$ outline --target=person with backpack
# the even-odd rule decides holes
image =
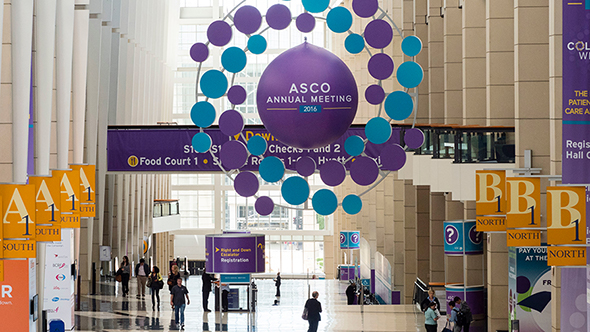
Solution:
[[[461,327],[464,332],[469,332],[471,323],[473,318],[469,305],[464,301],[462,301],[460,297],[456,296],[453,300],[455,303],[455,307],[458,308],[457,316],[456,321],[456,326],[459,326],[459,330],[455,330],[455,332],[461,331]]]
[[[148,286],[151,290],[152,306],[152,310],[155,311],[156,305],[156,298],[157,300],[157,310],[160,311],[160,299],[159,292],[163,287],[163,279],[157,266],[153,266],[150,274],[148,278],[148,282],[149,286]]]
[[[449,312],[450,317],[448,320],[449,323],[453,323],[453,332],[460,332],[462,327],[458,325],[457,320],[457,315],[459,312],[459,308],[458,308],[453,300],[451,300],[448,304],[451,309],[450,314]]]

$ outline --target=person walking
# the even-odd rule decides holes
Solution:
[[[206,272],[206,269],[203,270],[202,281],[203,285],[202,286],[202,298],[203,310],[206,312],[211,312],[211,311],[208,307],[208,299],[210,294],[212,290],[212,282],[216,279]]]
[[[280,293],[281,279],[280,272],[277,272],[277,275],[275,279],[274,278],[276,289],[276,293],[275,295],[277,298],[280,298],[281,294]],[[280,299],[276,299],[278,300]]]
[[[157,308],[160,312],[160,299],[159,292],[163,287],[163,280],[159,272],[161,272],[157,266],[153,266],[152,271],[149,276],[151,293],[152,303],[152,308],[155,312],[156,302],[157,298]]]
[[[305,308],[307,309],[308,317],[308,321],[309,325],[308,332],[317,332],[319,321],[321,321],[321,317],[320,313],[322,312],[321,303],[316,299],[319,297],[319,293],[315,290],[312,294],[312,298],[307,300],[305,304]]]
[[[145,291],[147,279],[150,273],[149,265],[145,264],[145,259],[141,258],[140,263],[136,265],[135,270],[135,274],[137,278],[138,284],[138,289],[137,298],[144,297],[145,297]]]
[[[188,290],[182,283],[182,278],[177,278],[177,284],[172,288],[170,302],[174,309],[176,327],[180,326],[181,329],[184,329],[184,312],[186,305],[190,305],[190,300],[188,294]],[[185,301],[185,296],[186,298],[186,304]]]
[[[122,281],[121,279],[122,285],[123,297],[127,296],[129,292],[130,269],[130,267],[129,260],[127,256],[124,256],[122,260],[121,267],[122,274],[121,275]]]
[[[431,302],[428,306],[428,308],[425,312],[425,323],[426,331],[429,332],[437,332],[437,320],[438,320],[440,316],[438,316],[435,310],[437,305],[435,302]]]
[[[172,294],[172,290],[177,284],[177,280],[180,278],[179,269],[177,265],[172,265],[171,269],[171,273],[168,276],[167,284],[170,292],[170,294]],[[172,308],[173,310],[173,305]]]

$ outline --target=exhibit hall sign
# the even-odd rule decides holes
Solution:
[[[586,266],[586,257],[587,247],[578,247],[556,246],[548,246],[547,265],[550,266]]]
[[[541,231],[537,230],[517,229],[509,229],[506,231],[507,241],[507,247],[516,247],[541,246]]]
[[[75,171],[78,171],[80,176],[79,186],[80,188],[80,217],[95,217],[95,195],[96,185],[95,181],[96,173],[96,169],[95,165],[79,164],[73,164],[69,166]]]
[[[569,187],[561,186],[559,187],[547,187],[547,212],[548,216],[547,223],[547,243],[556,245],[579,244],[586,244],[586,188],[581,186],[575,187]]]
[[[36,224],[36,242],[61,241],[61,218],[60,199],[59,182],[57,178],[52,176],[29,176],[29,183],[34,185],[36,190],[35,199],[37,226]]]
[[[562,86],[562,180],[563,184],[590,184],[590,172],[586,171],[590,168],[590,100],[589,96],[590,86],[590,48],[588,30],[588,2],[578,1],[563,1],[562,70],[563,75]]]
[[[2,217],[3,239],[18,239],[22,238],[35,239],[36,225],[35,187],[33,184],[2,184],[0,187],[0,196],[3,202]],[[6,242],[2,244],[6,247]],[[18,258],[26,258],[24,257],[15,257]]]
[[[206,262],[206,270],[210,273],[261,273],[265,271],[265,236],[258,234],[218,234],[214,235],[207,235],[205,248]]]
[[[476,223],[478,232],[506,231],[506,171],[478,170],[476,173]]]

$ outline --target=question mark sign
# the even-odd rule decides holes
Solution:
[[[448,241],[446,242],[452,242],[453,234],[454,236],[455,231],[453,227],[451,227],[447,228],[447,230],[448,234],[449,232],[448,237]]]

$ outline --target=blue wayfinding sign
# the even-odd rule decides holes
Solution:
[[[251,274],[221,274],[220,279],[221,283],[239,284],[241,283],[245,284],[249,284],[251,280]]]
[[[483,234],[476,231],[476,221],[446,221],[444,224],[444,234],[445,238],[444,247],[444,253],[448,255],[474,255],[483,254]]]
[[[343,249],[360,249],[360,240],[361,236],[359,231],[341,231],[340,234],[340,248]]]

